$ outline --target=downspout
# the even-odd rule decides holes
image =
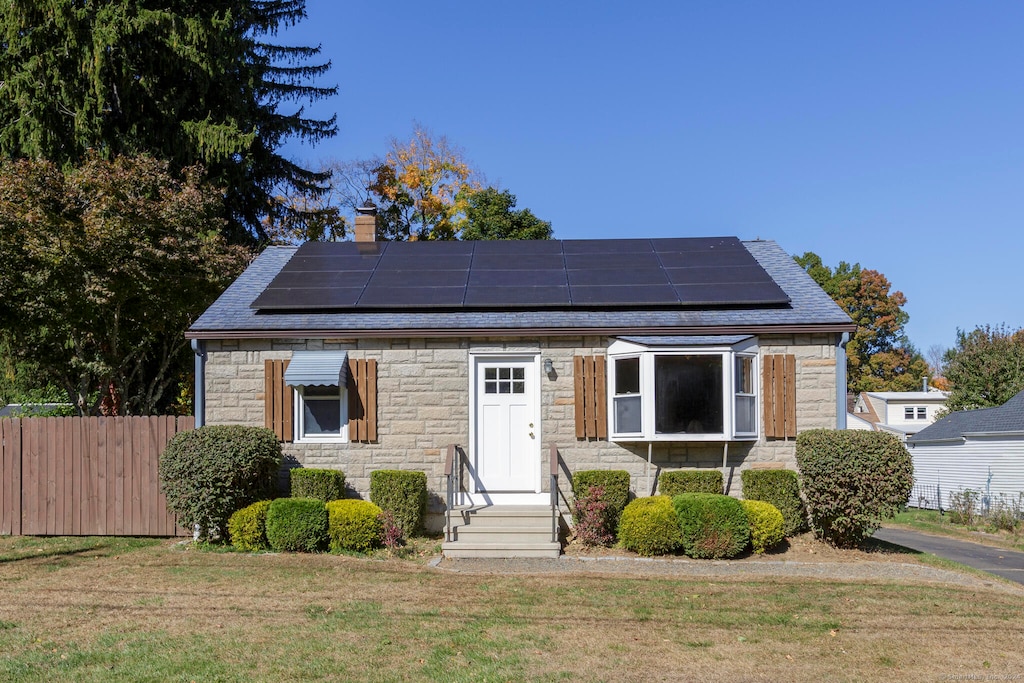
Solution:
[[[194,392],[195,406],[194,406],[195,428],[203,427],[205,423],[205,366],[207,357],[204,340],[192,339],[191,343],[191,347],[195,355],[194,366],[195,385]]]
[[[836,404],[837,410],[836,429],[844,431],[847,427],[847,402],[846,398],[847,376],[847,367],[846,346],[851,338],[849,332],[842,332],[836,348],[836,385],[837,389]]]

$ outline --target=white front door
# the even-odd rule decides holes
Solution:
[[[500,357],[477,357],[475,365],[475,411],[476,479],[477,489],[489,492],[535,492],[540,490],[539,465],[540,461],[539,386],[537,358],[522,356],[504,356]]]

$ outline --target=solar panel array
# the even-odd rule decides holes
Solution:
[[[309,243],[302,245],[251,307],[261,310],[314,310],[449,309],[622,308],[783,305],[790,299],[735,237],[711,238],[446,242]]]

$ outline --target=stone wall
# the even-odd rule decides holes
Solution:
[[[351,358],[375,358],[378,362],[378,439],[377,443],[319,444],[285,443],[286,455],[305,466],[342,469],[355,494],[368,498],[370,471],[397,468],[425,470],[433,494],[431,506],[436,513],[444,496],[443,468],[447,445],[457,443],[470,452],[469,353],[495,351],[541,355],[552,360],[554,372],[550,377],[541,373],[541,458],[547,458],[547,445],[555,443],[569,472],[584,469],[625,469],[631,473],[633,491],[638,495],[650,495],[662,470],[681,468],[722,468],[725,445],[720,443],[653,444],[648,462],[648,444],[579,440],[575,438],[573,356],[605,354],[609,340],[603,337],[564,337],[536,339],[325,339],[207,341],[206,423],[264,425],[264,359],[288,359],[295,350],[345,349]],[[796,355],[797,430],[836,427],[835,339],[829,335],[760,336],[759,353],[790,353]],[[761,439],[728,444],[726,476],[729,493],[740,494],[740,470],[752,467],[795,467],[795,442]],[[569,486],[563,475],[560,488],[568,494]]]

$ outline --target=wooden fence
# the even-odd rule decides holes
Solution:
[[[179,527],[173,514],[169,513],[159,485],[158,456],[174,433],[194,429],[194,417],[161,416],[157,417],[68,417],[0,419],[0,534],[30,535],[187,536],[191,533]]]

